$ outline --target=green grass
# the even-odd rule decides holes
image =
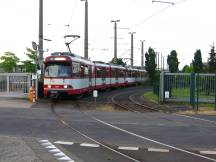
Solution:
[[[152,102],[154,102],[158,103],[158,96],[154,94],[152,93],[154,92],[149,91],[151,92],[148,92],[144,93],[144,97],[148,100]],[[199,109],[212,110],[214,110],[214,104],[206,103],[200,103],[198,104]],[[180,96],[182,96],[189,97],[186,95],[188,92],[188,90],[186,89],[176,89],[178,90],[174,92]],[[183,105],[190,106],[190,103],[186,102],[170,102],[167,104],[174,105]],[[196,107],[197,105],[195,105],[195,109]]]
[[[150,101],[154,102],[158,102],[158,96],[154,94],[152,93],[154,92],[146,92],[145,94],[144,92],[144,97]]]
[[[173,87],[172,92],[172,96],[175,98],[179,97],[180,98],[190,97],[190,89],[188,88],[180,88],[174,89]],[[204,98],[209,99],[214,98],[214,95],[212,94],[208,95],[204,93],[206,92],[200,91],[199,92],[199,98]],[[197,91],[195,91],[195,96],[197,95]]]
[[[180,89],[172,89],[172,96],[177,97],[190,97],[190,89],[188,88],[182,88]]]

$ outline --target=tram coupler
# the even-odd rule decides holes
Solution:
[[[59,92],[55,91],[51,91],[50,94],[50,98],[53,99],[58,99],[60,96]]]

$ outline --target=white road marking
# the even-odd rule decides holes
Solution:
[[[73,160],[69,157],[66,155],[54,145],[50,142],[47,140],[40,140],[39,143],[40,141],[41,145],[50,150],[47,150],[52,153],[53,153],[54,157],[55,155],[57,159],[58,156],[58,160],[69,162],[74,162],[74,160]],[[57,143],[59,142],[63,142],[61,141],[56,141]]]
[[[46,146],[53,145],[49,142],[45,142],[47,143],[43,143],[40,145]]]
[[[43,143],[44,142],[50,142],[47,140],[40,140],[39,142]]]
[[[84,143],[81,143],[80,146],[89,147],[99,147],[99,145],[97,144]]]
[[[55,149],[57,148],[53,145],[51,145],[44,148],[51,149]]]
[[[166,153],[164,152],[169,152],[169,149],[164,149],[152,148],[148,148],[148,151],[153,152],[161,152]]]
[[[147,137],[142,136],[126,130],[116,126],[110,124],[95,117],[92,116],[90,117],[97,121],[103,124],[118,130],[131,135],[145,140],[150,141],[157,144],[171,148],[175,150],[177,150],[181,152],[182,152],[192,155],[205,159],[216,162],[216,159],[215,159],[205,156],[191,152],[177,147],[167,144],[151,139]]]
[[[54,156],[64,156],[66,155],[62,152],[61,152],[54,154]]]
[[[129,147],[119,146],[118,149],[123,150],[133,150],[131,151],[135,150],[133,151],[138,150],[139,150],[139,147]]]
[[[207,122],[211,123],[216,124],[216,121],[209,120],[201,118],[189,116],[180,114],[175,114],[178,116],[180,116],[193,119]]]
[[[84,137],[91,140],[92,141],[100,145],[100,146],[104,146],[103,147],[108,149],[124,157],[134,161],[135,162],[141,162],[141,161],[134,159],[134,158],[120,152],[115,150],[116,149],[112,149],[112,148],[108,146],[103,144],[104,143],[99,142],[88,136],[77,130],[75,131],[77,132],[83,136]],[[69,124],[62,120],[60,120],[64,125],[72,129],[75,129],[69,125]]]
[[[60,141],[56,141],[53,143],[57,144],[66,145],[73,145],[74,143],[75,142],[70,142]]]
[[[63,157],[57,159],[60,160],[71,160],[69,161],[73,160],[67,156],[63,156]]]
[[[56,148],[56,149],[49,150],[49,152],[54,152],[52,153],[61,152],[60,150]]]
[[[200,154],[212,155],[216,155],[216,151],[200,151]]]

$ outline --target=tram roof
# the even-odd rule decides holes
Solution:
[[[55,52],[50,54],[52,55],[50,56],[66,56],[71,57],[72,61],[73,63],[73,61],[80,62],[87,64],[91,64],[92,66],[93,62],[81,56],[77,55],[73,53],[67,52]]]

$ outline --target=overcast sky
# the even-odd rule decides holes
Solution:
[[[193,58],[196,49],[201,49],[203,61],[207,61],[210,46],[216,39],[216,23],[215,19],[216,15],[215,9],[216,5],[216,0],[169,0],[176,4],[174,5],[163,3],[152,3],[152,0],[89,0],[89,57],[93,60],[97,60],[110,61],[114,54],[113,46],[114,24],[109,21],[119,19],[118,28],[118,57],[126,58],[130,57],[130,37],[129,32],[137,32],[134,36],[134,61],[135,65],[141,65],[140,56],[140,40],[146,40],[144,47],[146,52],[149,46],[166,56],[169,54],[171,50],[177,50],[181,69],[185,64],[189,64]],[[38,6],[39,0],[0,0],[0,18],[1,22],[0,39],[0,55],[7,51],[15,52],[19,58],[24,59],[25,47],[31,47],[31,42],[34,41],[38,42]],[[63,36],[67,34],[76,34],[82,37],[74,42],[71,46],[73,52],[79,55],[83,56],[84,36],[84,10],[85,2],[78,0],[44,0],[44,37],[53,40],[49,42],[44,41],[44,50],[49,49],[49,51],[45,53],[45,57],[54,51],[66,51]],[[69,23],[69,27],[65,26]]]

